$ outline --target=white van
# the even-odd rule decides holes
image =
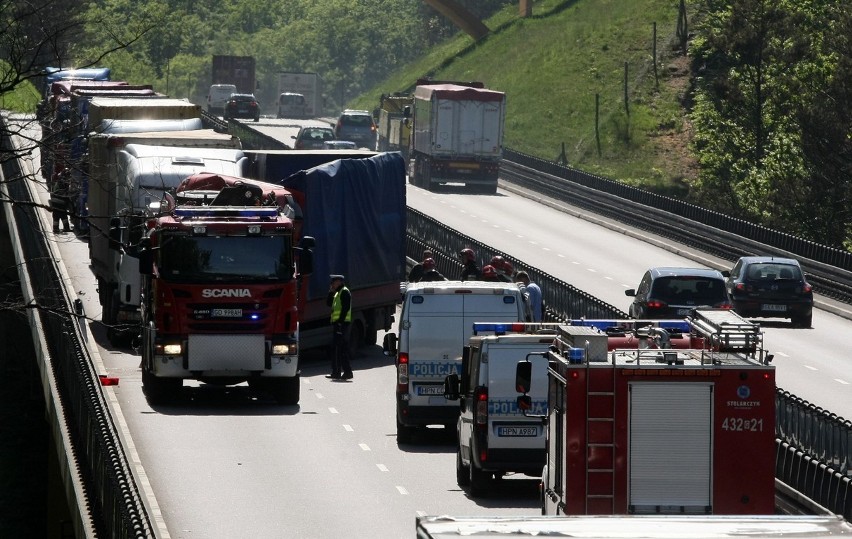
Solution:
[[[233,84],[212,84],[208,92],[207,99],[207,109],[208,113],[221,115],[224,114],[225,105],[232,94],[237,93],[237,87]]]
[[[307,105],[304,95],[297,93],[286,92],[280,94],[278,100],[278,105],[277,118],[288,118],[301,119],[307,117],[306,109]]]
[[[459,405],[460,413],[457,426],[458,440],[456,466],[458,486],[469,487],[471,496],[486,494],[491,479],[501,477],[508,473],[520,473],[539,478],[546,460],[546,430],[542,419],[547,415],[548,367],[547,351],[553,345],[559,323],[512,323],[478,322],[473,325],[473,334],[464,350],[461,373],[446,377],[444,393],[446,398]],[[531,378],[528,408],[524,410],[519,407],[516,379],[518,363],[526,361],[531,363]]]
[[[384,346],[386,353],[396,356],[397,377],[396,392],[397,443],[408,443],[418,427],[439,424],[451,429],[455,429],[459,413],[458,403],[444,399],[444,382],[447,375],[461,373],[463,349],[472,334],[474,322],[501,321],[524,321],[529,311],[524,295],[516,283],[506,283],[471,281],[412,282],[405,290],[399,324],[398,335],[390,334],[385,337]]]

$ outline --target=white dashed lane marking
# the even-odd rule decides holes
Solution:
[[[354,432],[354,430],[350,425],[346,424],[344,424],[343,427],[347,432]]]
[[[332,407],[330,407],[329,410],[330,413],[333,414],[337,414],[339,413],[336,408]]]
[[[849,382],[846,381],[841,379],[836,379],[834,380],[843,385],[849,385]]]
[[[382,472],[387,472],[389,471],[387,467],[385,465],[381,464],[376,464],[377,468]]]
[[[399,492],[399,493],[403,495],[407,495],[409,494],[407,490],[404,487],[400,486],[396,486],[396,488]]]
[[[370,447],[366,444],[364,443],[360,443],[359,446],[363,451],[371,451]]]

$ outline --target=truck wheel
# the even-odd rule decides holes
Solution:
[[[469,467],[469,477],[470,495],[473,497],[484,497],[490,484],[491,474],[479,469],[472,460]]]
[[[416,428],[404,425],[400,423],[397,418],[397,444],[408,444],[412,441]]]
[[[363,323],[359,320],[357,320],[352,322],[350,330],[349,349],[350,347],[350,356],[353,360],[355,358],[360,348],[363,347],[365,340],[365,332]]]
[[[461,446],[459,445],[457,449],[456,467],[456,471],[457,483],[460,487],[466,487],[470,485],[470,473],[469,466],[465,466],[462,459],[461,452]]]
[[[102,321],[106,324],[108,341],[114,346],[121,346],[123,341],[121,332],[116,328],[118,313],[120,309],[120,301],[117,290],[113,290],[109,297],[108,303],[104,307],[102,317]]]
[[[268,381],[271,385],[271,392],[275,400],[282,405],[294,405],[298,404],[300,397],[300,378],[298,375],[293,377],[279,378],[271,379]]]
[[[143,365],[142,370],[142,378],[143,390],[150,404],[165,404],[174,401],[177,397],[182,387],[182,380],[179,378],[161,378],[157,377],[150,372],[147,367]]]

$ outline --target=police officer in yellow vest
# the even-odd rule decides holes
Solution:
[[[351,291],[346,287],[344,275],[330,275],[331,282],[327,298],[327,305],[331,307],[331,322],[334,334],[332,353],[332,371],[328,378],[339,380],[348,380],[353,378],[351,366],[351,353],[349,345],[352,312],[351,311]]]

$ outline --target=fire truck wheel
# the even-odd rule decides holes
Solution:
[[[464,465],[461,454],[461,447],[457,448],[456,464],[456,468],[457,484],[461,487],[466,487],[470,485],[470,472],[469,467]]]
[[[269,380],[270,388],[274,398],[278,404],[285,405],[294,405],[298,404],[300,397],[300,379],[298,375],[293,377],[277,378]]]
[[[471,496],[480,497],[484,496],[487,492],[490,482],[491,474],[480,469],[476,465],[472,460],[469,467],[469,476],[470,494]]]
[[[397,444],[407,444],[411,443],[416,428],[408,426],[401,424],[397,419]]]
[[[150,404],[163,404],[171,402],[176,399],[182,386],[182,380],[178,378],[160,378],[153,375],[147,368],[143,366],[142,371],[142,376],[143,390]]]

